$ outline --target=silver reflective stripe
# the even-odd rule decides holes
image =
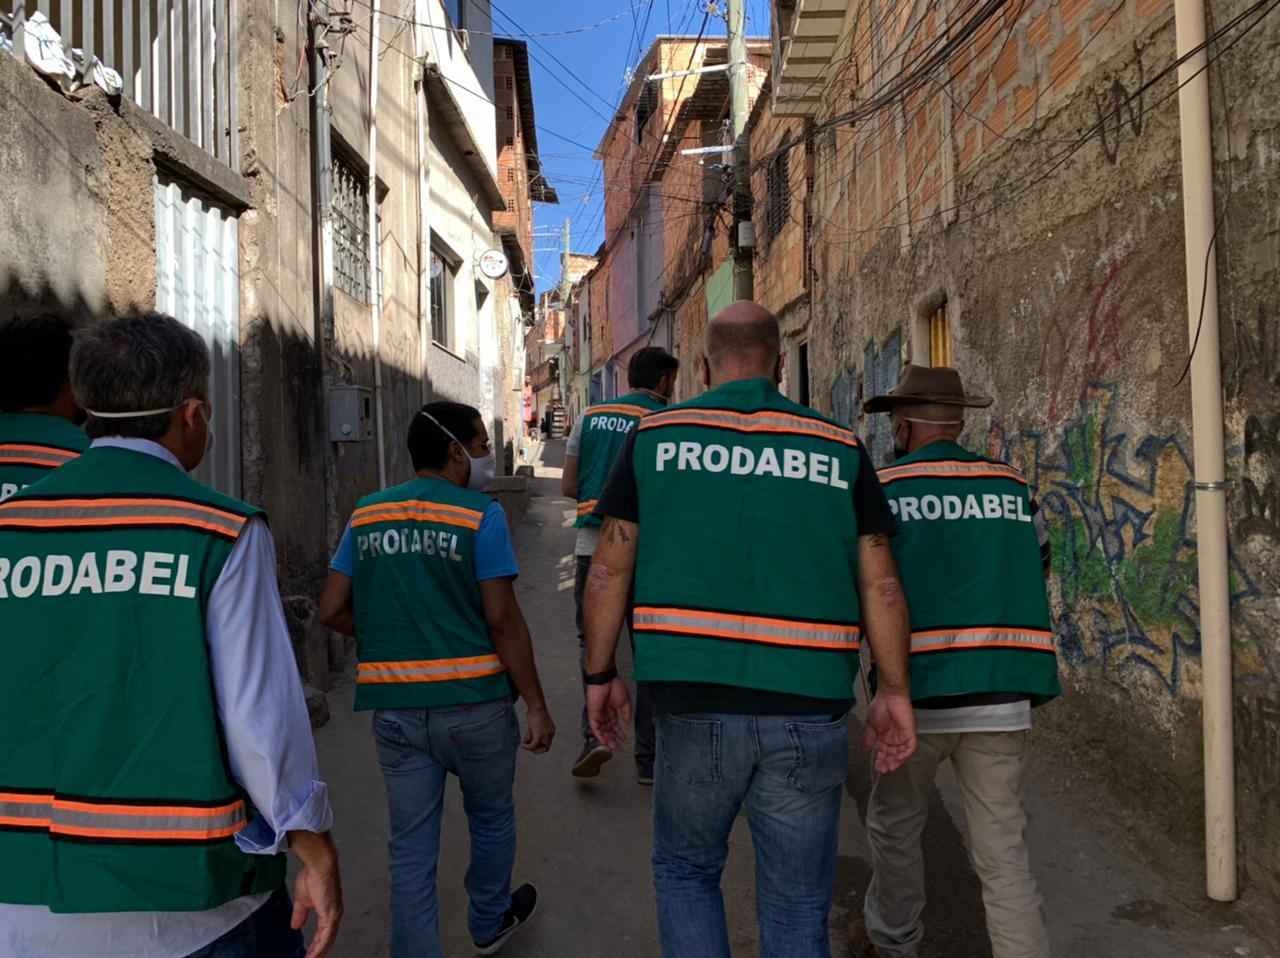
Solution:
[[[437,681],[480,677],[505,671],[505,667],[496,655],[469,660],[455,661],[447,660],[397,663],[391,662],[362,663],[358,669],[357,682],[394,681]]]
[[[139,833],[128,837],[145,838],[148,832],[163,838],[172,833],[199,833],[212,837],[230,830],[237,830],[246,820],[244,803],[238,803],[228,809],[216,809],[157,806],[152,813],[122,805],[105,805],[92,808],[84,803],[65,803],[58,801],[53,805],[51,830],[74,833],[96,832],[115,833],[124,832]]]
[[[48,827],[52,803],[52,795],[30,795],[18,793],[9,793],[0,791],[0,829],[6,826],[15,827]]]
[[[19,464],[44,465],[55,468],[77,457],[77,453],[47,448],[28,447],[8,445],[0,445],[0,464],[7,462],[15,462]]]
[[[197,522],[213,526],[232,535],[238,534],[246,521],[244,517],[225,513],[196,505],[177,502],[142,502],[138,504],[123,504],[105,500],[100,504],[85,503],[82,499],[78,505],[61,504],[56,501],[18,500],[0,505],[0,525],[11,523],[19,525],[25,522],[54,522],[72,524],[78,521],[117,520],[123,524],[131,521],[142,523],[152,520],[176,520]]]
[[[664,609],[649,609],[637,608],[634,619],[636,626],[641,629],[704,635],[714,638],[738,639],[780,645],[857,650],[859,638],[857,626],[795,622],[757,617],[737,616],[727,613],[712,613]]]
[[[879,471],[879,477],[883,483],[902,477],[920,478],[960,476],[972,476],[976,478],[991,478],[990,473],[999,473],[996,478],[1005,477],[1025,484],[1026,480],[1020,470],[1006,464],[981,461],[970,462],[958,461],[926,461],[889,467]]]
[[[700,425],[717,426],[745,432],[760,431],[776,431],[815,434],[849,445],[856,445],[856,440],[850,431],[822,421],[776,413],[737,413],[689,408],[653,414],[643,419],[640,428],[649,429],[669,424],[695,426]]]
[[[930,632],[914,633],[911,638],[911,652],[941,651],[953,648],[986,647],[1013,647],[1037,650],[1055,651],[1055,643],[1051,632],[992,630],[975,629],[950,632]]]

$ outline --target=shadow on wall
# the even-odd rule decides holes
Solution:
[[[58,292],[52,284],[45,282],[36,287],[25,283],[17,277],[10,274],[0,279],[0,322],[42,313],[51,313],[69,316],[77,326],[91,321],[103,313],[96,303],[89,301],[79,289],[71,296]]]

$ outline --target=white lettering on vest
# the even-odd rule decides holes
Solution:
[[[133,570],[137,567],[139,557],[134,553],[122,550],[109,550],[106,555],[106,574],[104,584],[104,591],[108,593],[117,592],[125,592],[133,590],[136,584],[136,576]]]
[[[7,558],[0,558],[0,599],[9,597],[7,589],[4,581],[7,577],[9,573],[11,564]]]
[[[783,449],[783,471],[784,477],[792,479],[805,479],[807,473],[805,452],[796,449],[787,448]]]
[[[139,594],[165,596],[170,595],[170,589],[167,583],[172,571],[170,567],[174,559],[174,555],[169,553],[146,552],[144,556],[140,581],[138,588]]]
[[[1002,520],[1028,522],[1033,521],[1027,511],[1026,497],[1015,494],[968,494],[963,497],[947,493],[940,497],[935,495],[889,497],[890,508],[900,521],[945,519],[943,520]]]
[[[33,556],[26,556],[19,560],[14,565],[11,578],[11,590],[15,598],[25,598],[31,596],[38,588],[40,577],[40,558]]]
[[[383,550],[386,555],[392,555],[399,552],[401,544],[400,532],[394,529],[384,530],[382,537],[382,546]]]
[[[701,448],[697,442],[683,441],[679,445],[677,469],[681,471],[689,470],[700,471],[701,467],[698,462],[699,455]]]
[[[412,533],[411,548],[411,552],[415,554],[420,554],[422,551],[422,539],[421,530],[418,528],[414,528]]]
[[[750,475],[755,467],[755,456],[753,451],[745,447],[735,446],[732,452],[731,473],[735,475]]]
[[[374,557],[380,555],[382,551],[381,547],[382,533],[377,531],[369,532],[368,538],[369,540],[369,556]]]
[[[81,559],[77,569],[76,576],[69,593],[76,595],[86,590],[92,594],[102,594],[103,588],[96,553],[86,553]]]
[[[758,475],[763,475],[770,474],[780,478],[782,474],[776,451],[771,447],[765,447],[760,454],[755,472]]]
[[[45,561],[41,594],[47,596],[54,596],[61,595],[69,589],[73,578],[75,567],[70,556],[66,555],[49,555]]]
[[[728,466],[730,459],[729,449],[722,445],[714,444],[705,447],[703,455],[703,466],[707,471],[716,473],[723,472]]]
[[[808,477],[810,481],[821,484],[829,484],[828,470],[833,462],[832,457],[810,451]]]
[[[190,562],[190,556],[181,553],[178,557],[177,570],[175,576],[172,595],[179,598],[193,598],[197,597],[197,591],[188,581],[188,574]]]
[[[676,444],[672,442],[661,442],[657,445],[655,471],[664,471],[666,463],[676,456],[677,448]]]
[[[25,488],[25,485],[20,485],[11,483],[0,484],[0,502],[4,501],[17,493],[20,489]]]

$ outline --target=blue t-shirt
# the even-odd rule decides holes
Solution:
[[[489,504],[484,513],[477,533],[475,547],[475,575],[477,581],[518,576],[518,569],[504,511],[498,502],[494,501]],[[354,576],[354,541],[351,525],[349,521],[330,564],[331,569],[347,576]]]

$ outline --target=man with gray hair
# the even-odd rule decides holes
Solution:
[[[925,889],[920,841],[936,771],[943,761],[950,761],[963,799],[972,861],[981,881],[993,958],[1048,958],[1049,944],[1040,897],[1023,840],[1026,820],[1019,796],[1032,710],[1060,693],[1049,607],[1043,577],[1048,571],[1048,538],[1025,477],[1013,466],[977,455],[959,445],[966,409],[990,406],[990,397],[967,394],[956,370],[908,365],[893,392],[866,400],[866,413],[891,413],[896,461],[878,474],[900,529],[892,545],[911,616],[910,682],[919,750],[895,771],[878,770],[867,810],[867,832],[874,872],[865,900],[863,925],[853,934],[858,958],[916,958],[920,952]]]
[[[320,958],[333,943],[342,909],[336,853],[328,832],[332,819],[276,585],[274,545],[261,511],[210,489],[185,475],[203,460],[212,438],[208,350],[198,335],[166,315],[145,315],[96,325],[79,333],[71,357],[72,390],[94,441],[85,453],[0,505],[0,862],[0,952],[23,955],[236,958],[249,955]],[[302,860],[292,905],[284,886],[286,845]],[[300,928],[313,908],[319,920],[311,948],[305,951]]]

